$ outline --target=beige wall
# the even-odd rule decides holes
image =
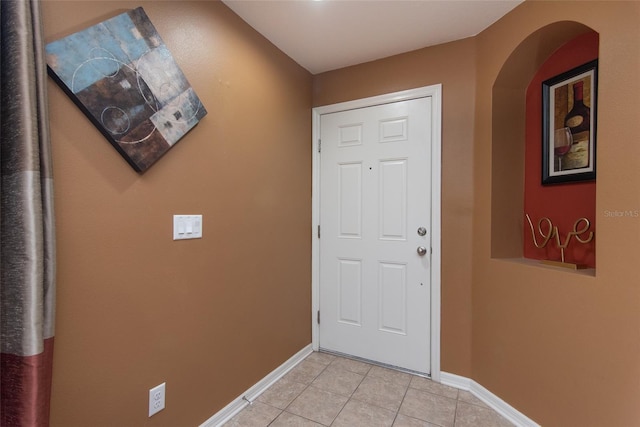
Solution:
[[[58,246],[58,285],[52,409],[52,426],[194,426],[203,422],[311,341],[310,308],[311,75],[258,35],[221,3],[200,1],[186,2],[46,1],[42,3],[47,42],[142,5],[208,111],[201,123],[143,175],[137,175],[51,79],[48,85],[54,164]],[[201,240],[172,242],[172,214],[203,214],[204,236]],[[165,381],[167,409],[148,419],[148,389]]]
[[[640,241],[640,218],[611,216],[612,211],[640,211],[638,121],[640,8],[638,2],[527,2],[476,37],[322,74],[312,77],[270,45],[219,2],[68,2],[43,1],[46,38],[52,40],[142,4],[210,113],[201,123],[143,176],[135,173],[54,83],[50,82],[51,127],[54,152],[59,259],[57,324],[52,411],[52,426],[109,425],[198,425],[310,341],[310,198],[311,136],[310,107],[439,83],[443,84],[442,303],[442,370],[474,379],[536,421],[546,426],[635,425],[640,416],[636,403],[640,398],[640,293],[636,269]],[[491,168],[501,156],[491,157],[494,147],[493,87],[505,62],[524,40],[544,26],[560,20],[576,20],[600,33],[600,71],[598,116],[597,275],[585,276],[492,258],[492,240],[510,238],[494,231],[506,200],[491,183],[499,171]],[[205,238],[197,241],[171,242],[171,214],[203,213]],[[526,43],[531,61],[518,64],[530,75],[566,34],[547,33]],[[167,381],[167,409],[150,419],[146,416],[147,389]],[[511,241],[493,251],[494,257],[523,245]],[[515,145],[519,143],[517,122],[512,128]],[[514,199],[521,200],[517,186],[511,186]]]
[[[640,2],[526,2],[475,38],[424,49],[314,77],[314,106],[437,83],[443,83],[443,127],[442,370],[472,378],[528,416],[545,426],[636,426],[640,417],[640,358],[640,289],[636,267],[640,242],[640,217],[613,217],[612,211],[640,211],[640,173],[636,163],[640,157],[638,108],[640,57],[636,42],[639,38]],[[589,27],[600,33],[600,70],[598,118],[598,168],[597,223],[598,269],[594,276],[576,274],[492,257],[522,256],[523,214],[524,93],[531,77],[552,51]],[[518,102],[501,104],[494,109],[493,103],[511,97]],[[578,21],[553,25],[550,30],[537,31],[558,21]],[[499,75],[507,62],[512,65],[504,68],[515,76]],[[503,164],[517,164],[516,168],[502,168]]]
[[[640,312],[640,290],[637,269],[640,240],[640,217],[611,217],[610,211],[640,211],[640,170],[636,163],[640,157],[638,107],[640,60],[638,45],[640,34],[640,3],[636,2],[527,2],[477,37],[478,63],[474,172],[473,293],[473,325],[472,370],[474,379],[544,426],[633,426],[640,420]],[[492,223],[491,201],[507,199],[492,182],[492,167],[513,160],[502,155],[495,145],[505,128],[497,125],[492,129],[492,89],[503,65],[526,38],[540,29],[558,21],[577,21],[600,34],[599,79],[596,216],[598,261],[595,277],[491,258],[492,227],[511,227],[511,223]],[[561,29],[555,28],[526,41],[527,49],[514,69],[531,76],[557,43]],[[513,138],[512,143],[523,146],[524,130],[522,126],[519,138]],[[506,208],[498,203],[493,203],[494,210]],[[502,118],[493,116],[493,124]],[[522,198],[515,190],[513,197]],[[521,227],[515,231],[522,237]]]

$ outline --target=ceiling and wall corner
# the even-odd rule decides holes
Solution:
[[[524,0],[430,0],[350,1],[322,0],[316,1],[232,0],[222,0],[228,7],[290,57],[313,74],[329,71],[371,61],[414,50],[475,36],[520,4]]]

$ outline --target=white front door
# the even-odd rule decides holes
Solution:
[[[423,373],[430,374],[431,312],[431,175],[432,96],[324,114],[320,118],[319,222],[321,229],[319,244],[319,348],[347,354]]]

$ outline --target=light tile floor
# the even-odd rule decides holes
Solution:
[[[469,392],[443,385],[422,377],[354,360],[319,352],[314,352],[263,393],[252,403],[226,423],[224,427],[320,427],[324,426],[343,427],[512,427],[511,423],[498,414]]]

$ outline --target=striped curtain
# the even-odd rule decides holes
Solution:
[[[0,276],[0,425],[9,427],[34,426],[48,426],[51,383],[55,306],[55,255],[52,169],[48,125],[46,90],[46,71],[39,4],[37,0],[1,0],[0,5],[1,33],[1,92],[0,147],[1,178],[0,191]]]

